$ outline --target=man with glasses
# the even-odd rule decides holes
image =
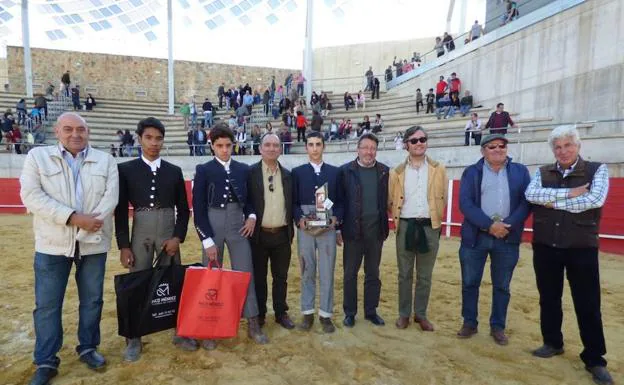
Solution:
[[[398,329],[408,328],[413,309],[415,322],[419,324],[423,331],[433,331],[434,327],[427,317],[427,310],[431,287],[431,277],[438,250],[442,218],[447,199],[448,179],[445,168],[442,164],[426,156],[428,137],[422,126],[413,126],[406,130],[403,139],[408,156],[405,161],[390,172],[389,183],[389,197],[388,206],[395,223],[398,273],[399,307],[399,317],[395,324]],[[412,296],[414,265],[416,264],[416,285]]]
[[[462,309],[463,325],[457,334],[459,338],[468,338],[477,333],[479,290],[487,257],[491,258],[492,304],[490,320],[490,334],[498,345],[508,345],[508,338],[505,332],[507,310],[510,298],[510,281],[519,257],[519,249],[525,221],[530,211],[529,205],[523,194],[530,181],[530,176],[526,166],[511,161],[507,154],[508,139],[500,133],[485,136],[481,143],[482,159],[465,169],[461,178],[460,189],[460,210],[464,216],[461,232],[461,244],[459,252],[462,280]]]
[[[507,133],[507,127],[510,126],[513,128],[517,128],[517,125],[513,121],[507,111],[504,111],[504,103],[498,103],[495,112],[492,113],[485,127],[486,129],[490,129],[490,134],[503,134],[503,135]]]
[[[267,283],[268,263],[271,262],[272,286],[272,301],[275,314],[275,321],[288,330],[296,327],[287,312],[289,308],[286,301],[287,293],[287,279],[291,256],[291,244],[294,232],[292,214],[292,181],[290,172],[277,161],[282,151],[279,137],[274,133],[268,133],[261,137],[260,145],[261,161],[251,166],[249,182],[250,193],[257,217],[254,234],[251,239],[256,296],[258,301],[260,327],[265,324],[268,292]]]
[[[344,193],[344,219],[337,237],[339,245],[344,240],[343,264],[344,268],[344,296],[343,307],[345,315],[343,324],[348,327],[354,327],[357,310],[357,277],[363,259],[365,276],[364,285],[364,309],[365,319],[380,327],[386,323],[377,313],[381,287],[379,272],[383,244],[389,233],[387,210],[389,169],[386,165],[376,160],[378,138],[373,134],[368,133],[361,136],[358,140],[358,157],[340,168],[340,178],[341,188]]]
[[[318,263],[320,289],[319,314],[319,320],[325,333],[331,333],[336,330],[331,318],[333,311],[334,274],[336,253],[336,227],[340,222],[343,212],[342,195],[338,178],[339,174],[339,168],[323,162],[324,138],[320,132],[313,131],[306,135],[305,141],[309,162],[292,169],[293,189],[293,212],[294,220],[297,225],[298,250],[301,266],[301,309],[303,316],[303,320],[300,326],[302,330],[310,330],[314,321],[316,285],[316,272]],[[312,227],[308,222],[313,221],[317,210],[319,198],[324,200],[319,205],[325,208],[327,217],[332,219],[327,227]],[[315,191],[327,184],[327,197]]]

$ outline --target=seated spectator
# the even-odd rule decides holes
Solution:
[[[376,114],[376,118],[373,125],[372,132],[372,133],[377,134],[383,130],[384,124],[380,114]]]
[[[300,112],[304,115],[306,115],[307,112],[307,108],[304,100],[302,99],[298,101],[298,102],[293,109],[295,115],[298,115],[298,112]]]
[[[340,124],[339,127],[339,137],[340,139],[344,139],[348,138],[351,134],[352,128],[351,120],[349,119],[345,120],[343,119]]]
[[[454,117],[455,112],[459,110],[460,108],[460,102],[458,97],[456,93],[452,93],[450,98],[450,104],[449,109],[447,113],[446,118],[450,118]]]
[[[348,111],[349,109],[349,107],[353,107],[355,106],[355,102],[353,98],[350,94],[349,92],[345,92],[344,97],[344,105],[346,110]]]
[[[263,131],[263,134],[272,133],[273,133],[273,129],[272,124],[271,122],[267,122]]]
[[[254,125],[251,131],[251,136],[253,155],[260,155],[259,149],[261,141],[261,138],[263,134],[259,126],[260,125],[255,124]]]
[[[372,132],[371,131],[371,124],[368,115],[365,115],[364,118],[363,122],[359,123],[358,124],[358,128],[356,132],[357,136],[358,137],[359,137],[363,134]]]
[[[413,56],[411,60],[412,63],[415,63],[415,66],[418,67],[419,67],[421,62],[420,53],[416,52],[413,52]]]
[[[444,34],[444,38],[442,39],[442,43],[445,45],[447,52],[451,52],[452,51],[456,48],[455,47],[454,41],[451,35],[446,32]]]
[[[443,97],[439,99],[437,103],[436,116],[439,121],[443,115],[445,120],[451,108],[451,100],[447,93],[444,93]]]
[[[91,111],[96,104],[95,100],[91,94],[89,93],[88,92],[87,97],[85,102],[86,110]]]
[[[26,107],[26,103],[24,98],[23,98],[18,101],[16,105],[17,121],[18,124],[25,124],[27,112]]]
[[[328,130],[328,139],[329,141],[339,139],[339,126],[337,122],[336,122],[334,118],[332,118],[329,125]]]
[[[252,107],[251,105],[245,106],[246,105],[241,105],[236,109],[237,127],[244,121],[244,117],[251,114],[250,113]]]
[[[363,108],[361,109],[365,109],[365,97],[364,93],[360,90],[357,95],[355,103],[355,108],[357,111],[357,107],[360,106]]]
[[[116,157],[117,157],[117,149],[115,145],[114,144],[110,144],[110,148],[109,152],[111,156]]]
[[[254,102],[254,98],[251,94],[251,92],[247,91],[247,92],[243,97],[242,103],[242,107],[246,107],[244,108],[247,109],[247,113],[243,115],[249,115],[251,114]],[[238,109],[237,111],[237,116],[238,114]]]
[[[283,148],[283,153],[286,154],[290,154],[290,150],[292,143],[292,136],[290,131],[288,127],[284,126],[282,126],[279,135]]]
[[[22,138],[22,134],[18,124],[13,124],[11,130],[6,134],[7,140],[7,144],[8,150],[12,146],[16,154],[22,154],[21,148]]]
[[[318,96],[316,92],[314,91],[313,91],[310,98],[310,106],[312,107],[320,101]]]
[[[461,99],[460,102],[460,110],[463,116],[465,117],[473,106],[473,97],[470,92],[470,91],[466,90],[464,95]]]
[[[234,130],[237,126],[237,121],[235,115],[230,115],[230,117],[228,120],[228,125],[231,130]]]
[[[465,131],[465,146],[469,146],[471,136],[474,140],[474,145],[480,145],[482,134],[482,125],[481,121],[478,117],[478,113],[472,113],[470,121],[466,124]]]
[[[238,155],[244,155],[246,154],[247,142],[247,135],[245,130],[242,126],[237,130],[235,138],[236,143],[235,146],[236,151],[235,154]]]
[[[321,115],[322,117],[328,116],[332,106],[329,100],[327,93],[323,92],[320,97]]]
[[[437,53],[437,57],[443,56],[445,53],[444,45],[440,37],[436,37],[435,42],[434,51],[435,49]]]
[[[253,104],[260,104],[263,102],[263,98],[257,90],[253,92]]]

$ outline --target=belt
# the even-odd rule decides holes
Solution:
[[[287,226],[282,226],[280,227],[262,227],[260,228],[263,232],[275,234],[287,229]]]
[[[430,226],[432,225],[431,220],[430,218],[400,218],[400,220],[406,220],[404,221],[412,220],[421,225],[426,225]]]

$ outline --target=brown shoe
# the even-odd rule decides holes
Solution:
[[[498,329],[491,329],[490,335],[492,336],[495,342],[499,345],[503,346],[509,344],[508,337],[505,335],[504,330]]]
[[[410,322],[409,317],[406,317],[400,316],[397,320],[395,324],[398,329],[404,329],[408,327]]]
[[[248,318],[248,337],[254,340],[258,344],[266,344],[269,342],[268,338],[264,333],[261,328],[259,323],[258,316],[254,317]]]
[[[300,329],[307,331],[311,329],[313,325],[314,321],[314,315],[312,314],[304,314],[303,317],[302,322],[299,326]]]
[[[287,313],[284,313],[284,314],[278,317],[276,317],[275,322],[279,324],[286,329],[291,329],[295,328],[295,325],[293,321],[292,321]]]
[[[434,327],[432,323],[426,319],[422,319],[417,316],[414,316],[414,322],[419,324],[422,330],[424,331],[428,331],[432,332],[434,331]]]
[[[469,338],[478,333],[478,328],[476,327],[472,327],[468,325],[464,324],[458,332],[457,335],[460,338]]]
[[[326,333],[332,333],[335,331],[335,327],[330,317],[319,317],[319,320],[322,326],[323,332]]]

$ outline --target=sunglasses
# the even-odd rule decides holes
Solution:
[[[485,146],[490,150],[495,150],[496,148],[501,149],[505,149],[507,146],[507,144],[500,144],[496,145],[491,145]]]
[[[274,179],[273,175],[271,175],[268,177],[269,185],[269,190],[270,192],[274,192],[275,188],[274,189],[273,179]]]
[[[425,144],[428,140],[428,138],[426,137],[421,137],[419,138],[413,138],[406,141],[408,143],[415,145],[420,142],[421,143]]]

